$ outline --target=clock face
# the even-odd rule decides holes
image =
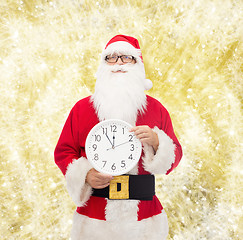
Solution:
[[[109,174],[115,176],[124,174],[130,171],[136,165],[139,160],[141,155],[142,147],[141,143],[136,137],[133,132],[128,131],[133,127],[125,121],[114,119],[109,120],[105,120],[99,123],[92,128],[87,137],[85,145],[85,149],[87,157],[90,162],[95,169],[100,172]]]

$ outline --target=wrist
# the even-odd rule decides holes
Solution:
[[[89,176],[89,175],[92,169],[90,169],[87,173],[85,179],[85,183],[88,183],[89,185],[89,178],[88,180]]]
[[[159,141],[157,133],[154,132],[154,142],[152,146],[154,150],[154,153],[156,153],[158,149],[159,143]]]

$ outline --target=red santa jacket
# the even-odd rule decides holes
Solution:
[[[74,195],[78,202],[77,212],[92,218],[103,220],[106,220],[105,214],[105,210],[107,199],[99,197],[91,196],[92,190],[87,191],[88,185],[85,186],[85,177],[87,172],[91,167],[91,166],[87,168],[87,161],[84,163],[86,157],[85,150],[85,144],[86,138],[89,132],[99,121],[99,120],[89,96],[77,102],[71,111],[65,124],[56,147],[54,155],[56,163],[66,177],[68,170],[70,167],[69,175],[72,179],[69,185],[76,184],[76,181],[84,181],[76,186],[78,190],[72,190],[73,186],[70,186],[70,192],[74,191]],[[143,146],[143,152],[138,164],[138,175],[147,174],[169,174],[178,164],[182,156],[182,151],[181,146],[174,133],[170,117],[167,110],[155,99],[147,95],[147,105],[146,110],[143,114],[139,114],[137,118],[136,125],[147,125],[157,133],[159,138],[159,146],[155,155],[149,146]],[[139,201],[137,217],[138,221],[161,213],[163,208],[157,197],[155,195],[152,201]],[[85,194],[85,200],[80,202],[80,195]],[[82,166],[85,166],[86,171],[82,172]],[[73,162],[80,159],[80,163],[75,163]],[[77,173],[77,177],[72,176]],[[84,165],[82,165],[81,161],[83,161]],[[84,176],[81,176],[81,171]],[[79,172],[78,168],[81,168]],[[82,193],[86,191],[88,193]]]

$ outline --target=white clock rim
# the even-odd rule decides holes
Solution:
[[[87,159],[96,170],[102,173],[107,174],[114,176],[119,176],[127,173],[133,169],[139,161],[142,151],[142,145],[139,139],[137,137],[138,142],[140,143],[139,146],[139,158],[135,161],[133,162],[135,163],[126,169],[118,172],[112,172],[106,171],[98,167],[93,161],[89,160],[89,151],[86,152]],[[132,128],[132,125],[127,122],[123,120],[117,119],[107,119],[102,121],[101,121],[94,126],[90,131],[87,136],[85,144],[85,149],[88,149],[88,144],[89,140],[92,136],[92,132],[96,130],[98,128],[105,123],[109,123],[109,122],[113,123],[117,123],[118,122],[128,126],[128,127]],[[135,134],[134,136],[136,137]]]

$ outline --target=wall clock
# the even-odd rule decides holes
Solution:
[[[116,119],[108,119],[100,122],[92,128],[87,137],[85,145],[85,149],[87,158],[92,165],[97,171],[115,176],[121,175],[126,173],[133,169],[138,162],[140,158],[142,150],[142,145],[138,138],[129,130],[133,127],[130,124],[124,121]]]

